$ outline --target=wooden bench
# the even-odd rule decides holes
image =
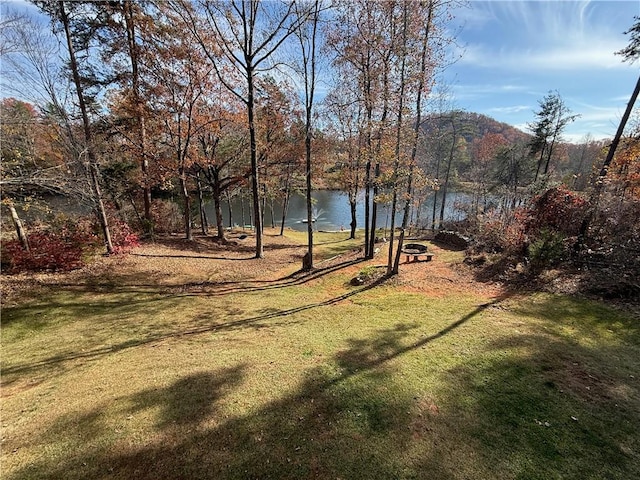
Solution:
[[[419,261],[420,257],[424,257],[424,261],[431,261],[433,257],[433,254],[429,253],[426,245],[410,243],[403,246],[401,252],[407,256],[406,262],[408,263],[411,261],[415,262]],[[414,259],[410,260],[411,256]]]

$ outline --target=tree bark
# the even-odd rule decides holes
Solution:
[[[191,199],[189,194],[187,181],[185,169],[181,167],[179,176],[180,178],[180,185],[181,193],[184,204],[184,211],[183,216],[185,231],[185,238],[190,241],[193,240],[192,224],[191,213]]]
[[[282,219],[280,229],[280,236],[283,236],[284,232],[286,218],[289,204],[290,192],[290,188],[287,180],[287,184],[285,188],[285,193],[282,210]]]
[[[403,118],[404,98],[404,94],[406,86],[406,73],[407,47],[408,4],[406,1],[403,5],[403,22],[401,52],[402,56],[400,72],[400,86],[398,112],[396,123],[396,134],[395,157],[393,177],[393,189],[391,211],[391,228],[388,254],[387,275],[398,275],[398,265],[395,261],[394,254],[395,220],[395,213],[397,205],[397,199],[398,179],[400,164]],[[404,228],[399,239],[398,251],[400,250],[404,235]]]
[[[70,24],[69,19],[64,6],[64,1],[58,1],[60,17],[64,28],[72,73],[82,117],[84,134],[89,162],[89,172],[90,180],[94,196],[96,215],[101,226],[102,231],[107,254],[111,255],[114,251],[112,242],[106,213],[99,181],[99,172],[93,144],[93,138],[87,109],[84,97],[82,85],[74,48],[71,36]]]
[[[351,219],[350,226],[350,239],[355,239],[356,230],[357,226],[357,203],[355,194],[351,195],[351,193],[349,199]]]
[[[263,228],[259,186],[259,177],[257,157],[257,146],[254,110],[255,105],[254,92],[254,73],[252,65],[252,59],[245,55],[247,78],[248,93],[247,98],[247,110],[250,140],[251,178],[252,193],[253,199],[253,214],[256,238],[255,251],[255,258],[264,258],[263,237]]]
[[[208,235],[208,223],[206,215],[202,185],[200,175],[200,171],[197,171],[196,176],[197,190],[198,194],[199,210],[201,226],[201,231],[204,236]]]
[[[135,23],[133,4],[132,0],[125,0],[123,10],[126,27],[129,52],[132,70],[132,90],[134,98],[136,121],[139,138],[139,154],[142,176],[143,188],[144,216],[145,222],[144,229],[149,235],[153,236],[153,225],[151,209],[151,191],[149,175],[149,165],[146,147],[147,141],[146,123],[145,116],[142,110],[142,102],[140,92],[140,80],[138,60],[138,46],[136,42]]]
[[[229,216],[229,229],[233,228],[233,220],[232,199],[230,194],[228,189],[226,192],[227,202],[227,204]]]
[[[457,132],[455,122],[455,118],[451,117],[452,131],[453,132],[452,139],[452,143],[448,160],[447,167],[445,174],[445,178],[443,190],[440,213],[439,228],[441,229],[443,228],[445,207],[446,205],[446,199],[449,179],[451,167],[453,160],[455,149],[457,137]]]
[[[29,247],[28,237],[17,212],[14,204],[12,200],[8,199],[8,205],[12,219],[18,238],[22,246],[25,251],[30,251],[30,245]]]

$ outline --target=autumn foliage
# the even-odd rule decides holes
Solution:
[[[526,216],[524,220],[524,230],[529,235],[535,235],[545,229],[567,236],[577,236],[587,209],[587,201],[579,194],[570,190],[564,186],[550,189],[532,199],[531,206],[526,212]]]
[[[65,221],[60,225],[54,225],[28,234],[29,250],[25,250],[18,239],[3,242],[2,251],[3,268],[6,264],[8,273],[47,271],[69,271],[83,267],[91,256],[100,245],[100,239],[98,235],[98,227],[94,222],[85,219],[78,221]],[[115,254],[127,253],[133,248],[139,245],[139,236],[129,225],[121,221],[111,220],[114,249]]]
[[[85,255],[88,246],[96,246],[98,239],[86,222],[67,222],[59,228],[52,227],[28,234],[30,250],[24,250],[19,241],[15,240],[4,242],[2,251],[3,263],[7,262],[9,266],[9,272],[14,273],[25,271],[67,271],[83,267],[85,260]]]

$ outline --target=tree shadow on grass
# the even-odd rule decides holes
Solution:
[[[309,271],[300,269],[281,277],[269,280],[248,279],[229,281],[211,281],[189,282],[178,284],[165,284],[161,282],[171,277],[171,273],[167,273],[161,276],[157,274],[151,277],[149,273],[139,274],[112,274],[108,272],[102,273],[98,276],[89,276],[83,282],[51,281],[43,286],[45,292],[50,291],[57,293],[66,291],[81,293],[105,293],[143,295],[174,295],[179,296],[211,294],[222,295],[237,293],[262,291],[304,284],[365,261],[362,257],[329,264]],[[7,309],[21,308],[11,306]]]
[[[136,445],[125,438],[109,438],[103,430],[89,428],[77,418],[86,418],[91,424],[105,424],[100,411],[77,412],[60,419],[54,427],[42,433],[42,443],[75,444],[74,448],[22,468],[6,478],[14,480],[29,478],[53,479],[120,478],[154,479],[160,478],[219,479],[271,478],[280,479],[316,478],[380,479],[401,478],[425,478],[430,474],[444,479],[453,477],[442,462],[443,457],[451,461],[450,445],[433,438],[422,427],[424,420],[415,394],[398,384],[398,367],[387,361],[450,332],[482,311],[478,309],[423,341],[408,345],[405,338],[418,325],[402,324],[380,331],[369,340],[355,339],[331,361],[308,371],[305,378],[295,390],[240,417],[230,418],[220,414],[219,404],[242,383],[245,365],[219,371],[197,373],[177,380],[167,387],[135,393],[120,402],[121,415],[149,415],[159,406],[152,432],[145,432],[146,443]],[[418,413],[422,423],[415,423]]]
[[[518,313],[519,318],[530,318],[531,323],[522,324],[527,333],[510,333],[488,344],[485,351],[445,373],[450,382],[447,397],[459,410],[464,437],[476,440],[487,463],[504,473],[505,478],[619,479],[640,478],[640,387],[635,377],[638,366],[638,332],[640,326],[629,317],[619,316],[612,310],[587,301],[563,297],[546,296],[542,299],[528,300],[506,307]]]
[[[203,371],[182,378],[173,383],[170,387],[161,389],[149,389],[138,393],[129,399],[130,407],[128,411],[132,415],[156,407],[161,407],[155,427],[162,429],[197,426],[207,419],[220,413],[216,410],[217,403],[231,390],[237,387],[242,381],[245,369],[244,365],[239,365],[232,368],[227,368],[215,372]]]
[[[102,428],[87,428],[76,419],[86,417],[88,424],[104,425],[101,410],[74,412],[59,420],[54,427],[42,433],[42,443],[75,446],[56,456],[50,455],[7,476],[11,480],[31,478],[54,479],[106,478],[265,479],[332,478],[355,479],[460,479],[464,478],[543,479],[626,479],[640,476],[638,386],[627,379],[626,386],[630,391],[613,388],[614,396],[591,399],[578,395],[564,381],[567,365],[589,361],[589,373],[599,377],[606,365],[624,356],[630,363],[638,347],[574,343],[559,334],[542,329],[525,335],[507,332],[455,366],[440,372],[444,379],[440,392],[424,387],[408,387],[400,381],[404,366],[392,361],[410,353],[426,363],[431,357],[425,347],[454,332],[500,301],[480,305],[435,333],[414,342],[410,338],[418,323],[409,322],[382,329],[370,337],[352,339],[325,364],[310,369],[297,388],[240,416],[227,416],[223,404],[241,387],[247,366],[189,374],[158,390],[144,390],[124,398],[119,408],[123,415],[156,415],[140,444],[123,437],[110,438]],[[510,307],[555,312],[556,318],[580,315],[580,309],[560,308],[550,299],[532,306]],[[613,321],[597,313],[600,322]],[[428,399],[429,394],[439,398],[436,404]],[[615,383],[625,384],[619,372]]]
[[[257,315],[219,322],[212,321],[209,317],[201,321],[199,325],[176,329],[169,325],[150,331],[141,332],[137,337],[92,348],[84,348],[80,351],[68,351],[31,361],[18,363],[4,362],[2,382],[6,387],[26,375],[48,375],[65,372],[64,363],[77,360],[92,360],[124,350],[149,344],[182,337],[250,328],[256,329],[285,323],[289,324],[295,320],[289,318],[298,313],[325,306],[330,306],[374,288],[382,283],[384,278],[375,282],[326,300],[286,309],[273,309]],[[151,299],[109,302],[90,305],[83,303],[62,303],[57,306],[69,309],[68,316],[85,315],[96,315],[96,308],[100,314],[107,313],[126,322],[126,315],[136,311],[143,305],[149,315],[160,312],[167,308],[166,303],[172,299],[164,297],[160,299]],[[11,310],[10,318],[26,318],[33,317],[37,311],[48,309],[57,305],[49,303],[43,305],[33,305],[18,307]],[[238,317],[244,313],[240,310],[233,311],[228,310],[222,317]],[[286,319],[279,323],[273,320]],[[10,323],[18,320],[9,320]]]
[[[195,282],[187,283],[178,288],[185,293],[226,295],[225,294],[253,292],[278,289],[290,286],[302,285],[348,267],[366,261],[362,257],[307,271],[301,269],[274,280],[261,280],[210,282]]]

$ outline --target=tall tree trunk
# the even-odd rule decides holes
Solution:
[[[242,225],[242,229],[245,230],[246,222],[245,213],[244,196],[242,190],[240,192],[241,209]]]
[[[313,213],[312,200],[311,155],[311,130],[310,126],[311,118],[311,106],[309,105],[307,109],[307,124],[305,130],[305,142],[306,170],[306,193],[307,225],[307,252],[303,265],[303,269],[308,271],[313,269]]]
[[[366,130],[366,137],[367,159],[365,167],[365,200],[364,220],[365,230],[365,258],[372,258],[373,252],[370,251],[370,238],[375,234],[372,231],[370,222],[371,218],[371,172],[373,157],[373,141],[372,137],[373,121],[373,109],[371,95],[371,79],[367,77],[365,84],[366,121],[367,125]],[[370,58],[367,63],[368,70],[370,67]]]
[[[369,242],[368,254],[366,258],[370,259],[374,257],[375,247],[376,229],[378,204],[376,198],[379,192],[378,181],[380,174],[380,164],[376,163],[375,169],[375,173],[373,185],[373,194],[371,210],[371,224]]]
[[[307,253],[303,262],[303,269],[308,271],[313,269],[314,265],[313,260],[313,223],[312,186],[312,119],[314,98],[316,77],[316,35],[319,17],[319,1],[315,0],[309,19],[311,30],[309,37],[305,38],[303,31],[305,24],[301,24],[298,30],[303,64],[304,70],[303,69],[305,88],[305,166],[306,188],[307,230]]]
[[[201,231],[204,236],[208,235],[208,223],[206,215],[205,207],[204,198],[201,180],[200,171],[196,171],[196,178],[198,198],[199,211],[201,227]]]
[[[183,204],[184,209],[183,216],[185,232],[185,239],[189,240],[189,241],[193,240],[192,224],[191,211],[191,199],[189,194],[185,168],[181,167],[179,174],[181,194],[184,205]]]
[[[229,218],[229,228],[232,229],[233,227],[233,216],[232,203],[232,199],[228,189],[226,191],[227,203]]]
[[[435,232],[436,226],[437,204],[437,196],[439,189],[435,189],[433,195],[432,215],[431,230]],[[437,176],[436,179],[437,181]]]
[[[271,198],[270,199],[270,210],[271,224],[271,228],[274,229],[275,227],[274,208],[274,201],[273,197]]]
[[[397,197],[398,181],[401,157],[401,148],[404,107],[404,96],[406,84],[406,78],[405,71],[407,55],[408,2],[403,2],[403,22],[401,52],[402,57],[400,71],[400,85],[398,111],[396,122],[396,135],[395,156],[393,176],[393,189],[391,211],[391,228],[388,254],[387,275],[398,275],[398,265],[395,261],[394,254],[395,222],[395,214],[397,206]],[[398,252],[400,251],[404,236],[404,227],[399,238]]]
[[[287,213],[288,212],[290,193],[290,187],[288,181],[287,182],[285,189],[285,193],[282,210],[282,217],[280,229],[280,236],[283,236],[284,232],[285,225]]]
[[[350,225],[350,239],[355,239],[356,230],[357,226],[357,192],[354,193],[350,192],[349,195],[350,214],[351,218]]]
[[[223,219],[222,210],[222,200],[220,191],[218,189],[213,191],[213,195],[214,207],[216,220],[217,236],[220,240],[225,240],[225,235]],[[231,210],[230,212],[230,219],[231,217]]]
[[[99,182],[99,172],[93,144],[93,138],[87,109],[84,97],[82,85],[74,48],[71,36],[70,25],[69,19],[64,6],[64,1],[58,1],[60,17],[64,28],[72,73],[82,117],[84,134],[89,162],[89,169],[90,181],[94,196],[96,215],[101,226],[102,231],[107,254],[112,254],[114,250],[112,242],[102,194]]]
[[[247,100],[247,110],[250,140],[251,177],[251,181],[253,202],[253,217],[254,221],[256,238],[255,251],[255,258],[264,258],[263,237],[263,228],[261,206],[260,202],[259,181],[258,161],[257,156],[257,145],[254,112],[254,72],[252,64],[253,58],[245,58],[247,69],[247,85],[248,89]]]
[[[368,157],[365,168],[365,177],[364,181],[365,185],[364,212],[365,241],[365,258],[369,258],[369,253],[370,245],[369,240],[371,235],[370,226],[370,216],[371,180],[371,161]],[[369,144],[371,139],[368,139]]]
[[[457,132],[455,122],[455,120],[452,116],[451,120],[452,126],[452,143],[448,160],[447,167],[445,174],[445,178],[442,196],[442,200],[440,212],[440,223],[439,228],[442,229],[443,228],[445,208],[446,206],[446,199],[448,187],[450,173],[454,155],[457,138]]]
[[[212,165],[208,165],[208,177],[212,192],[212,197],[214,205],[214,210],[216,222],[217,237],[222,240],[225,240],[222,210],[222,196],[223,192],[220,177],[220,170]],[[231,223],[231,200],[227,190],[229,213]]]
[[[434,193],[432,209],[432,215],[431,230],[435,231],[436,228],[437,202],[439,188],[438,184],[438,189],[434,189]],[[438,138],[438,145],[436,159],[435,179],[439,183],[440,168],[442,159],[440,154],[441,152],[441,146],[442,138]]]
[[[581,227],[575,247],[578,248],[585,241],[590,225],[594,218],[597,206],[606,175],[612,161],[628,120],[638,97],[640,93],[640,77],[639,77],[619,125],[613,140],[610,146],[606,157],[595,184],[593,192],[590,199],[590,207],[588,213],[581,225]]]
[[[538,160],[536,172],[534,180],[534,183],[538,179],[544,158],[544,154],[546,150],[546,140],[543,146],[540,153],[540,157]]]
[[[262,203],[261,206],[262,218],[262,222],[263,226],[264,226],[267,207],[267,189],[266,182],[262,184],[262,195],[261,199]],[[265,179],[266,177],[266,167],[265,169]]]
[[[405,233],[409,220],[410,208],[413,197],[413,179],[421,121],[422,103],[422,94],[426,80],[425,76],[427,68],[427,56],[432,23],[434,6],[431,0],[428,6],[428,15],[422,42],[420,74],[417,87],[416,106],[416,115],[413,134],[409,172],[407,182],[406,196],[401,230],[394,265],[393,271],[397,274],[399,270],[399,266]],[[418,207],[418,219],[420,210]]]
[[[146,146],[147,142],[146,121],[142,106],[143,105],[140,93],[140,86],[138,45],[136,41],[135,18],[132,0],[124,0],[123,10],[126,27],[129,52],[132,70],[132,89],[135,105],[136,125],[138,130],[139,142],[139,155],[142,173],[143,189],[144,215],[145,223],[144,228],[146,233],[153,235],[153,226],[151,210],[151,191],[149,175],[149,164]]]
[[[286,218],[288,211],[289,203],[291,188],[290,184],[291,180],[291,163],[287,161],[286,172],[284,190],[284,196],[282,210],[282,216],[279,235],[282,236],[284,235],[284,230],[285,226]]]

